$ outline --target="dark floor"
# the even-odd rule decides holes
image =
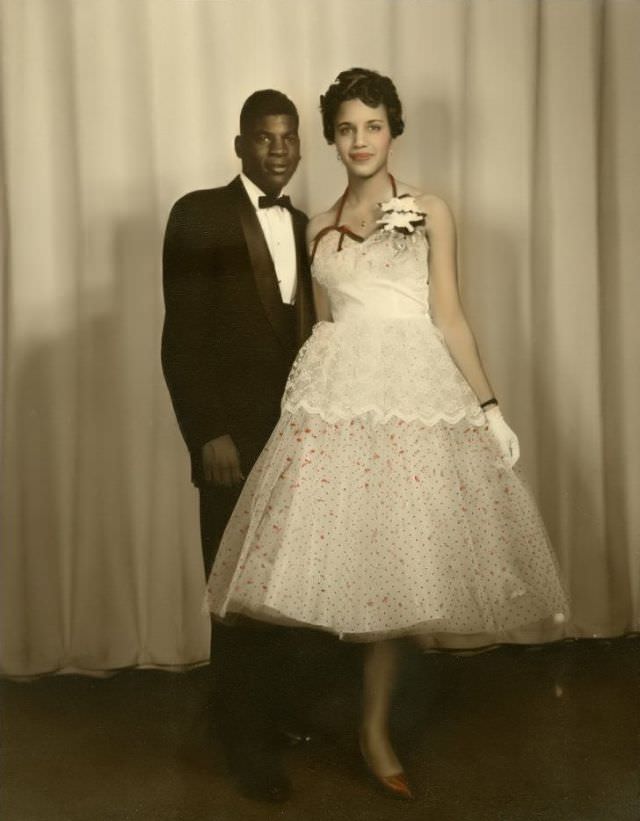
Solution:
[[[4,710],[1,818],[5,821],[223,821],[266,819],[313,821],[408,819],[439,821],[640,821],[640,638],[585,641],[546,646],[540,649],[504,648],[471,657],[408,654],[404,663],[395,716],[396,744],[420,798],[409,806],[379,795],[360,769],[354,739],[358,701],[357,659],[341,650],[328,650],[318,675],[314,718],[321,735],[305,749],[288,750],[287,759],[295,791],[287,805],[261,805],[238,796],[227,777],[216,747],[198,730],[207,688],[207,671],[203,668],[185,674],[130,670],[103,681],[75,676],[45,678],[31,683],[3,682],[1,691]]]

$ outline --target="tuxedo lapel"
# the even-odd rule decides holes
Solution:
[[[306,219],[298,212],[292,212],[296,248],[297,274],[295,307],[296,329],[296,339],[297,347],[300,348],[309,335],[313,321],[313,299],[310,285],[309,266],[306,245]]]
[[[238,213],[248,252],[258,294],[268,318],[275,332],[288,350],[292,344],[291,331],[286,308],[282,301],[272,258],[253,206],[242,184],[240,177],[236,177],[229,185]]]

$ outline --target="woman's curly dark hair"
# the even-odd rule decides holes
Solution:
[[[390,78],[370,69],[352,68],[339,74],[335,82],[331,84],[326,93],[320,97],[320,107],[322,115],[324,136],[329,144],[334,144],[335,121],[340,105],[347,100],[358,99],[370,107],[376,107],[384,103],[392,137],[397,137],[404,132],[404,122],[402,118],[402,105],[394,85]]]

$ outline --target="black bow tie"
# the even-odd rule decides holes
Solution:
[[[258,198],[258,206],[260,209],[265,208],[269,208],[277,206],[290,209],[292,208],[290,197],[285,195],[278,197],[272,194],[270,195],[263,195]]]

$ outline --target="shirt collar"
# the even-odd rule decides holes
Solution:
[[[258,198],[265,195],[265,193],[250,179],[243,173],[241,171],[240,177],[246,192],[250,199],[254,209],[258,210]],[[281,195],[284,192],[280,192]]]

